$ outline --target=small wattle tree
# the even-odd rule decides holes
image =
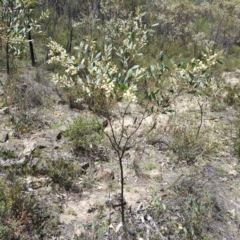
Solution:
[[[52,75],[52,80],[61,86],[67,88],[73,88],[78,89],[78,96],[76,100],[89,105],[91,110],[106,117],[111,130],[105,133],[115,151],[120,168],[121,192],[122,223],[125,223],[124,204],[124,183],[123,158],[130,145],[133,146],[135,137],[146,117],[156,114],[171,106],[171,102],[184,92],[197,92],[201,95],[201,90],[206,87],[210,88],[211,82],[207,77],[207,71],[211,66],[216,64],[221,54],[216,54],[212,55],[208,49],[201,59],[194,59],[188,64],[181,63],[177,64],[173,62],[170,66],[166,66],[163,61],[163,53],[156,53],[156,63],[149,66],[141,64],[141,58],[144,58],[143,50],[148,42],[148,37],[155,33],[152,29],[155,25],[151,24],[148,25],[142,21],[144,15],[137,8],[135,16],[130,15],[128,19],[117,19],[108,26],[108,34],[103,45],[99,44],[97,40],[87,37],[79,45],[74,48],[75,54],[70,56],[65,49],[54,41],[50,41],[48,46],[50,50],[48,64],[59,64],[62,68]],[[131,104],[139,104],[143,110],[139,116],[135,117],[131,126],[126,126],[124,121]],[[121,131],[114,129],[112,111],[118,102],[124,102],[125,109],[119,110]],[[149,127],[150,132],[153,127]]]
[[[32,30],[36,32],[41,33],[40,28],[41,27],[40,22],[49,16],[49,11],[42,12],[40,16],[33,18],[32,11],[38,7],[38,1],[32,0],[11,0],[7,1],[0,1],[0,46],[5,46],[6,58],[6,63],[7,75],[10,71],[9,59],[10,53],[14,56],[19,56],[26,48],[26,43],[29,43],[30,54],[32,66],[35,66],[35,58],[33,48],[33,40],[31,34]]]

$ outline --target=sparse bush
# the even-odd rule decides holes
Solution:
[[[52,219],[49,209],[44,209],[40,207],[40,203],[32,193],[28,191],[26,186],[24,182],[20,179],[15,176],[13,183],[1,177],[0,180],[0,239],[20,239],[25,240],[34,239],[38,240],[41,235],[41,239],[49,239],[53,234],[57,237],[57,225],[52,224],[53,217]]]
[[[228,49],[228,51],[226,57],[224,61],[224,64],[220,66],[219,64],[218,68],[217,68],[219,72],[225,71],[230,72],[232,72],[238,69],[240,64],[239,56],[240,52],[240,48],[239,44],[237,45],[235,45]]]
[[[49,106],[49,102],[51,101],[51,94],[52,92],[50,86],[45,86],[35,81],[36,80],[40,81],[41,76],[38,76],[38,74],[33,73],[31,74],[25,74],[20,76],[14,75],[11,76],[11,81],[8,81],[4,86],[5,91],[6,95],[4,104],[9,107],[9,111],[11,118],[11,120],[15,128],[15,132],[19,134],[23,134],[31,131],[32,130],[42,128],[45,124],[39,112],[43,107]]]
[[[239,8],[239,1],[235,0],[230,1],[226,0],[221,1],[217,0],[207,1],[195,1],[183,0],[181,1],[171,0],[167,2],[157,1],[153,1],[147,6],[151,8],[151,13],[155,21],[159,23],[157,30],[158,33],[161,37],[159,43],[162,49],[169,54],[178,55],[179,51],[184,55],[189,55],[189,53],[197,57],[201,50],[206,46],[215,49],[219,47],[224,47],[228,49],[235,44],[237,44],[239,37],[238,38],[239,26],[238,22]],[[228,29],[229,35],[225,35],[225,29]],[[160,12],[163,14],[158,14]]]
[[[225,98],[224,97],[224,102],[229,105],[231,106],[235,105],[233,106],[240,106],[239,91],[239,89],[237,88],[232,88],[228,87],[230,88],[226,88],[227,94]]]
[[[77,192],[75,193],[81,192],[81,186],[77,184],[80,176],[86,172],[82,169],[82,168],[79,162],[75,161],[65,160],[67,159],[60,158],[56,160],[52,160],[48,159],[40,158],[38,162],[35,166],[31,167],[27,166],[23,167],[20,169],[17,168],[13,171],[20,175],[23,174],[23,175],[27,174],[34,175],[43,175],[48,176],[51,178],[52,182],[52,187],[55,188],[57,184],[60,188],[61,188],[68,191]],[[34,153],[38,155],[38,152]]]
[[[184,126],[174,126],[171,130],[172,137],[172,141],[170,145],[170,149],[177,155],[179,161],[186,161],[188,165],[189,164],[192,164],[196,162],[198,158],[201,158],[212,152],[214,149],[214,144],[211,144],[209,140],[208,142],[208,137],[207,135],[203,133],[199,136],[197,138],[197,131],[191,128]]]
[[[226,105],[223,100],[224,99],[216,98],[214,99],[212,99],[211,103],[210,101],[210,105],[211,111],[216,112],[221,112],[225,110],[226,109]]]
[[[60,159],[57,160],[52,162],[48,168],[47,172],[45,173],[52,179],[53,183],[53,184],[57,184],[61,187],[68,191],[79,192],[81,191],[80,186],[76,185],[76,179],[77,181],[83,172],[83,170],[81,167],[78,163],[79,162],[72,162],[68,160]]]
[[[157,197],[155,196],[150,199],[150,205],[148,209],[148,213],[150,213],[160,230],[163,235],[167,238],[170,236],[179,239],[193,240],[194,239],[204,239],[205,235],[203,233],[204,225],[211,220],[213,212],[212,208],[213,206],[212,200],[208,193],[194,193],[198,195],[189,194],[187,195],[183,190],[178,197],[179,201],[173,199],[169,202],[167,201],[162,201]],[[176,204],[178,206],[173,206],[172,204]],[[166,202],[168,203],[165,205]]]
[[[236,155],[240,158],[240,120],[239,118],[237,122],[236,125],[237,123],[236,130],[236,138],[234,142],[234,147]]]
[[[156,164],[152,162],[153,163],[149,162],[151,163],[146,164],[145,168],[148,170],[150,170],[150,171],[157,168]]]
[[[93,153],[97,151],[98,151],[98,146],[100,142],[103,138],[103,125],[96,117],[92,116],[80,116],[74,120],[74,122],[68,129],[65,134],[65,136],[69,138],[74,149],[75,153],[82,152]]]
[[[162,215],[163,215],[166,210],[166,205],[160,200],[158,196],[157,197],[155,196],[151,196],[149,201],[150,205],[149,207],[149,211],[152,217],[153,215],[154,219],[158,219],[160,220]]]
[[[31,176],[47,176],[51,178],[51,183],[54,190],[56,186],[68,191],[76,192],[77,193],[81,192],[81,186],[77,184],[79,182],[79,178],[83,174],[85,174],[85,170],[81,167],[80,163],[76,161],[72,161],[61,158],[55,160],[49,159],[45,159],[44,156],[39,156],[41,155],[41,151],[38,147],[33,154],[35,157],[39,157],[38,162],[34,166],[30,166],[26,164],[19,166],[13,166],[6,171],[8,180],[12,181],[16,177],[21,177],[30,175]]]
[[[35,129],[40,129],[45,125],[42,120],[39,113],[24,112],[20,112],[20,115],[17,116],[17,115],[13,117],[13,120],[15,131],[18,134],[24,134],[29,132]]]
[[[4,160],[13,158],[17,158],[17,155],[13,152],[9,150],[5,149],[1,147],[0,148],[0,157],[4,159]]]
[[[189,195],[183,210],[183,214],[185,215],[185,222],[183,226],[183,230],[184,234],[187,239],[196,239],[202,235],[202,231],[204,222],[207,218],[211,218],[212,211],[211,198],[206,194],[202,197],[198,199],[193,195],[189,194]]]

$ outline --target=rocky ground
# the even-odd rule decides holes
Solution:
[[[24,183],[26,195],[33,196],[39,204],[36,211],[48,213],[47,218],[40,223],[41,232],[26,228],[28,217],[18,219],[12,239],[46,239],[222,239],[233,240],[240,239],[240,172],[239,157],[236,153],[235,147],[239,129],[239,97],[234,91],[240,87],[239,71],[232,73],[225,73],[226,86],[231,90],[221,99],[198,99],[187,95],[180,97],[174,106],[175,114],[160,114],[157,118],[157,125],[151,133],[146,136],[146,129],[150,128],[153,122],[151,118],[145,119],[134,140],[134,144],[125,154],[123,159],[127,224],[127,230],[122,228],[119,203],[120,183],[120,173],[117,159],[110,143],[105,139],[99,143],[97,153],[75,152],[65,133],[76,117],[90,114],[88,108],[70,108],[68,99],[61,90],[48,83],[45,74],[35,73],[24,74],[18,77],[16,86],[0,87],[1,108],[0,113],[0,167],[1,181],[14,182],[14,178]],[[140,107],[134,104],[125,119],[125,124],[130,126]],[[122,122],[116,113],[113,126],[117,134]],[[7,99],[12,105],[4,105],[6,95],[11,93],[12,99]],[[1,81],[7,83],[6,75],[0,75]],[[111,128],[107,125],[104,131],[109,132]],[[201,105],[203,109],[201,116]]]

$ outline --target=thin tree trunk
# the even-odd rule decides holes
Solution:
[[[6,61],[7,73],[9,76],[10,72],[9,61],[9,45],[7,41],[6,46]]]
[[[67,44],[67,47],[66,48],[68,53],[71,53],[72,47],[73,32],[73,28],[71,25],[70,33],[69,37],[70,36],[69,40]]]
[[[125,151],[120,152],[122,153],[118,152],[117,154],[118,154],[119,165],[120,167],[120,171],[121,187],[121,194],[120,199],[121,207],[122,213],[121,211],[122,219],[122,224],[126,223],[125,222],[125,217],[124,202],[124,177],[122,161],[123,157]]]
[[[34,52],[33,47],[32,39],[31,34],[30,26],[28,26],[29,31],[28,32],[28,38],[30,50],[30,53],[32,65],[34,67],[36,63],[35,60]]]

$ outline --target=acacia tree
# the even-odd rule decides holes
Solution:
[[[7,74],[11,73],[10,72],[9,60],[10,50],[14,56],[19,56],[26,46],[25,43],[28,42],[29,44],[30,54],[31,58],[32,66],[35,66],[35,58],[33,48],[33,40],[31,35],[31,31],[36,31],[41,32],[39,23],[48,16],[49,12],[48,11],[42,12],[38,18],[32,18],[31,12],[38,7],[38,2],[33,0],[6,0],[4,1],[0,1],[0,31],[1,29],[0,38],[0,45],[5,47],[6,57],[6,62]]]
[[[142,21],[144,16],[137,8],[135,16],[130,15],[128,19],[118,19],[110,24],[111,28],[106,37],[104,46],[99,45],[97,40],[88,37],[77,46],[75,48],[75,55],[69,55],[65,49],[57,43],[52,40],[49,44],[50,54],[49,64],[58,63],[62,67],[62,71],[53,74],[52,78],[55,83],[67,88],[79,88],[79,93],[77,101],[87,103],[94,112],[100,114],[106,118],[110,127],[110,131],[104,131],[116,153],[116,157],[118,161],[120,169],[121,189],[121,209],[122,223],[125,223],[124,204],[124,178],[123,161],[124,155],[129,148],[136,144],[136,134],[140,129],[146,117],[157,114],[165,109],[175,99],[184,92],[193,91],[199,91],[205,87],[209,87],[210,82],[206,77],[207,70],[213,65],[217,63],[220,54],[213,54],[209,51],[202,55],[201,59],[194,59],[188,64],[181,63],[177,64],[174,63],[169,67],[164,64],[163,60],[162,53],[157,53],[157,59],[155,64],[148,66],[135,63],[145,56],[141,53],[148,41],[148,36],[153,34],[152,25],[148,26]],[[138,116],[132,115],[133,120],[131,125],[126,125],[125,121],[128,110],[132,104],[138,104],[142,111]],[[125,103],[124,109],[119,110],[119,119],[118,120],[112,116],[112,111],[120,101]],[[114,128],[114,122],[120,121],[120,131]],[[149,133],[153,126],[148,129]]]

